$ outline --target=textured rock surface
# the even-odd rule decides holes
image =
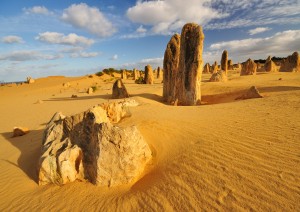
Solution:
[[[87,94],[93,94],[93,92],[94,92],[92,87],[90,87],[89,89],[88,87]]]
[[[27,83],[30,84],[34,83],[35,81],[33,78],[29,77],[27,77]]]
[[[163,72],[161,68],[159,66],[157,69],[157,79],[163,79]]]
[[[151,65],[147,65],[146,67],[145,65],[145,76],[144,78],[145,84],[153,84],[154,82],[154,76],[153,71]]]
[[[245,63],[243,63],[240,75],[242,76],[245,75],[252,75],[256,74],[257,66],[255,62],[249,58]]]
[[[129,95],[126,88],[121,79],[117,79],[113,85],[112,92],[112,97],[113,99],[128,98],[129,96]]]
[[[29,129],[25,127],[14,127],[13,132],[13,137],[15,137],[22,136],[28,133],[29,133]]]
[[[52,183],[60,185],[79,180],[89,181],[94,184],[104,186],[115,186],[125,184],[131,182],[139,176],[143,171],[146,164],[151,158],[151,152],[149,147],[135,126],[122,129],[111,124],[110,119],[115,116],[109,114],[118,103],[114,105],[106,105],[106,110],[103,106],[96,106],[85,112],[71,116],[65,117],[60,113],[55,114],[48,124],[44,133],[42,153],[39,163],[39,184],[43,185]],[[126,110],[125,112],[119,114],[127,114]],[[121,102],[123,106],[127,104]]]
[[[176,82],[178,73],[179,60],[180,52],[180,35],[178,34],[174,34],[167,45],[164,55],[163,70],[164,68],[163,79],[163,97],[166,102],[170,103],[171,101],[175,101]]]
[[[134,69],[133,70],[133,79],[136,80],[140,77],[140,74],[138,70]]]
[[[210,73],[210,64],[208,63],[206,63],[203,70],[203,73]]]
[[[242,100],[256,98],[263,98],[263,96],[259,93],[258,89],[254,86],[253,86],[242,95],[241,96],[236,98],[236,100]]]
[[[227,50],[224,50],[222,54],[221,61],[221,70],[223,70],[227,76],[228,64],[228,54]]]
[[[126,70],[122,70],[121,74],[121,78],[125,80],[127,79],[127,74]]]
[[[299,72],[300,70],[300,57],[298,52],[294,52],[293,54],[288,56],[287,59],[284,60],[281,66],[279,71],[282,72]]]
[[[228,68],[227,66],[228,70],[233,70],[233,64],[232,60],[228,60]]]
[[[216,60],[212,66],[211,73],[217,73],[218,69],[218,65]]]
[[[275,72],[277,71],[277,67],[276,64],[272,61],[271,56],[269,56],[266,61],[264,65],[264,68],[266,72]]]
[[[203,68],[203,63],[202,56],[204,35],[202,31],[202,27],[196,24],[190,23],[184,26],[181,33],[180,49],[180,53],[178,77],[178,81],[179,83],[177,92],[179,105],[195,105],[200,104],[201,100],[201,80]]]
[[[209,81],[212,82],[226,82],[227,80],[227,76],[224,71],[218,71],[214,73],[213,73]]]

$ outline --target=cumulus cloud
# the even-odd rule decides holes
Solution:
[[[136,62],[122,64],[121,68],[122,67],[128,68],[130,69],[137,68],[143,70],[144,70],[145,66],[149,64],[154,68],[158,67],[158,66],[162,67],[163,63],[163,57],[159,57],[157,58],[146,58]]]
[[[49,10],[46,7],[42,6],[35,6],[31,8],[23,8],[23,11],[27,14],[38,14],[47,15],[51,14]]]
[[[44,54],[40,52],[36,51],[31,51],[25,50],[27,51],[16,51],[9,53],[0,55],[0,60],[18,61],[22,61],[39,60],[43,60],[41,59],[48,60],[53,60],[58,59],[63,57],[63,55],[59,54],[52,55],[50,54]]]
[[[68,23],[75,27],[84,29],[91,33],[96,35],[100,37],[105,37],[110,36],[116,32],[116,28],[113,25],[104,15],[98,8],[94,7],[90,7],[86,4],[85,3],[82,3],[78,4],[74,4],[64,10],[61,19],[67,23]]]
[[[2,42],[5,43],[9,44],[18,43],[24,43],[23,39],[21,37],[17,36],[9,35],[11,36],[6,36],[1,39]]]
[[[112,56],[113,57],[109,59],[113,60],[117,60],[118,59],[118,55],[116,54]]]
[[[139,33],[146,33],[147,31],[148,30],[144,28],[143,25],[141,25],[137,28],[136,32]]]
[[[90,46],[91,45],[95,42],[93,39],[89,39],[85,37],[81,36],[76,35],[78,34],[72,33],[71,33],[67,35],[61,34],[63,33],[51,32],[46,32],[42,33],[39,33],[39,34],[35,39],[40,41],[52,44],[71,45],[75,46],[78,45]]]
[[[242,58],[246,59],[250,57],[253,58],[265,58],[267,55],[286,56],[300,49],[300,30],[289,30],[287,31],[279,32],[270,37],[250,39],[236,40],[215,43],[209,46],[209,50],[213,52],[220,52],[226,49],[229,53],[229,57],[238,58]]]
[[[72,53],[70,56],[73,58],[90,58],[98,56],[98,52],[87,52],[81,51],[83,52],[76,53]]]
[[[257,34],[271,30],[271,28],[267,27],[257,27],[257,28],[249,30],[248,32],[250,35],[254,35]]]
[[[128,9],[126,14],[128,18],[132,21],[136,23],[153,26],[152,31],[158,34],[168,34],[179,29],[187,22],[194,22],[200,24],[204,24],[209,22],[210,20],[225,17],[228,15],[225,13],[220,13],[216,10],[210,7],[210,0],[191,0],[187,3],[181,0],[165,0],[163,1],[138,1],[136,5]]]

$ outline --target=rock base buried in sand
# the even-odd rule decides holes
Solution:
[[[209,81],[212,82],[225,82],[227,81],[227,77],[225,72],[223,71],[218,71],[214,73],[213,73]]]
[[[23,136],[24,135],[30,132],[28,128],[24,127],[14,127],[13,132],[13,137]]]
[[[126,88],[121,79],[119,79],[113,84],[112,93],[112,98],[115,99],[128,98],[129,96],[129,95]]]
[[[256,98],[263,98],[263,97],[259,92],[255,86],[253,86],[241,96],[236,98],[236,100],[242,100]]]
[[[62,185],[76,180],[83,181],[88,181],[96,185],[103,186],[116,186],[129,183],[135,180],[143,171],[146,164],[151,158],[151,150],[141,134],[135,126],[124,128],[114,126],[111,122],[117,121],[127,115],[126,102],[110,104],[96,106],[82,113],[71,116],[65,117],[61,113],[56,113],[48,124],[44,133],[42,152],[39,162],[39,185],[53,184]],[[119,113],[115,116],[113,113]]]

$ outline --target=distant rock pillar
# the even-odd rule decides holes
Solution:
[[[121,74],[121,78],[126,80],[127,79],[127,75],[126,70],[122,70]]]
[[[145,65],[145,79],[144,77],[145,84],[153,84],[154,82],[154,78],[153,71],[151,65],[147,65],[146,67]]]
[[[221,70],[223,70],[227,76],[228,66],[228,53],[225,49],[222,54],[221,63]]]

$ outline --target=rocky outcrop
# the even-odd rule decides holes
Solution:
[[[24,127],[14,127],[13,132],[13,137],[23,136],[24,135],[30,132],[28,128]]]
[[[144,78],[145,84],[153,84],[154,82],[154,76],[153,71],[151,65],[147,65],[146,67],[145,65],[145,76]]]
[[[210,73],[210,64],[208,63],[206,63],[203,70],[203,73],[208,73],[206,74]]]
[[[279,71],[282,72],[299,72],[300,70],[300,57],[298,52],[294,52],[293,54],[288,56],[283,62],[281,66]]]
[[[94,91],[92,87],[89,87],[87,91],[87,94],[93,94]]]
[[[159,66],[157,69],[157,79],[163,79],[163,72],[161,68]]]
[[[31,84],[35,82],[35,80],[33,78],[29,77],[28,76],[26,82],[29,84]]]
[[[264,65],[264,68],[266,72],[275,72],[277,71],[277,67],[276,64],[272,61],[271,56],[269,56],[266,61]]]
[[[259,93],[258,89],[254,86],[253,86],[243,94],[235,99],[238,100],[242,100],[256,98],[263,98],[263,96]]]
[[[223,70],[227,76],[228,66],[228,53],[225,49],[222,54],[221,63],[221,70]]]
[[[242,76],[245,75],[255,75],[256,73],[257,68],[257,64],[252,60],[250,58],[245,62],[243,63],[240,75]]]
[[[126,80],[127,78],[127,74],[126,70],[122,70],[121,75],[121,79],[122,79]]]
[[[138,70],[134,69],[133,70],[133,79],[136,80],[140,77],[140,74]]]
[[[128,98],[129,96],[129,95],[126,88],[121,79],[117,79],[113,85],[112,92],[112,98],[115,99]]]
[[[202,27],[196,24],[191,23],[184,25],[181,33],[180,50],[179,68],[178,75],[178,91],[177,89],[178,103],[180,105],[188,105],[188,106],[200,104],[201,100],[201,80],[203,68],[203,62],[202,58],[203,46],[204,35],[202,31]]]
[[[83,181],[88,181],[96,185],[103,186],[116,186],[129,183],[135,180],[143,171],[146,164],[151,158],[151,150],[136,127],[134,126],[123,128],[115,126],[111,123],[115,116],[111,114],[119,113],[118,117],[115,121],[127,115],[127,108],[125,102],[96,106],[82,113],[71,116],[65,117],[60,113],[56,113],[46,127],[44,134],[41,156],[39,162],[39,185],[54,184],[61,185],[72,182],[76,180]]]
[[[176,34],[171,37],[171,38],[168,44],[167,45],[164,55],[163,70],[164,68],[163,79],[163,97],[166,102],[170,103],[175,100],[175,96],[177,84],[178,72],[179,61],[180,51],[180,34]]]
[[[233,70],[233,64],[232,60],[228,60],[228,70]]]
[[[212,82],[226,82],[227,80],[227,76],[224,71],[220,71],[222,70],[218,71],[212,74],[212,75],[209,81]]]
[[[218,69],[218,65],[216,60],[212,66],[211,73],[217,73]]]

